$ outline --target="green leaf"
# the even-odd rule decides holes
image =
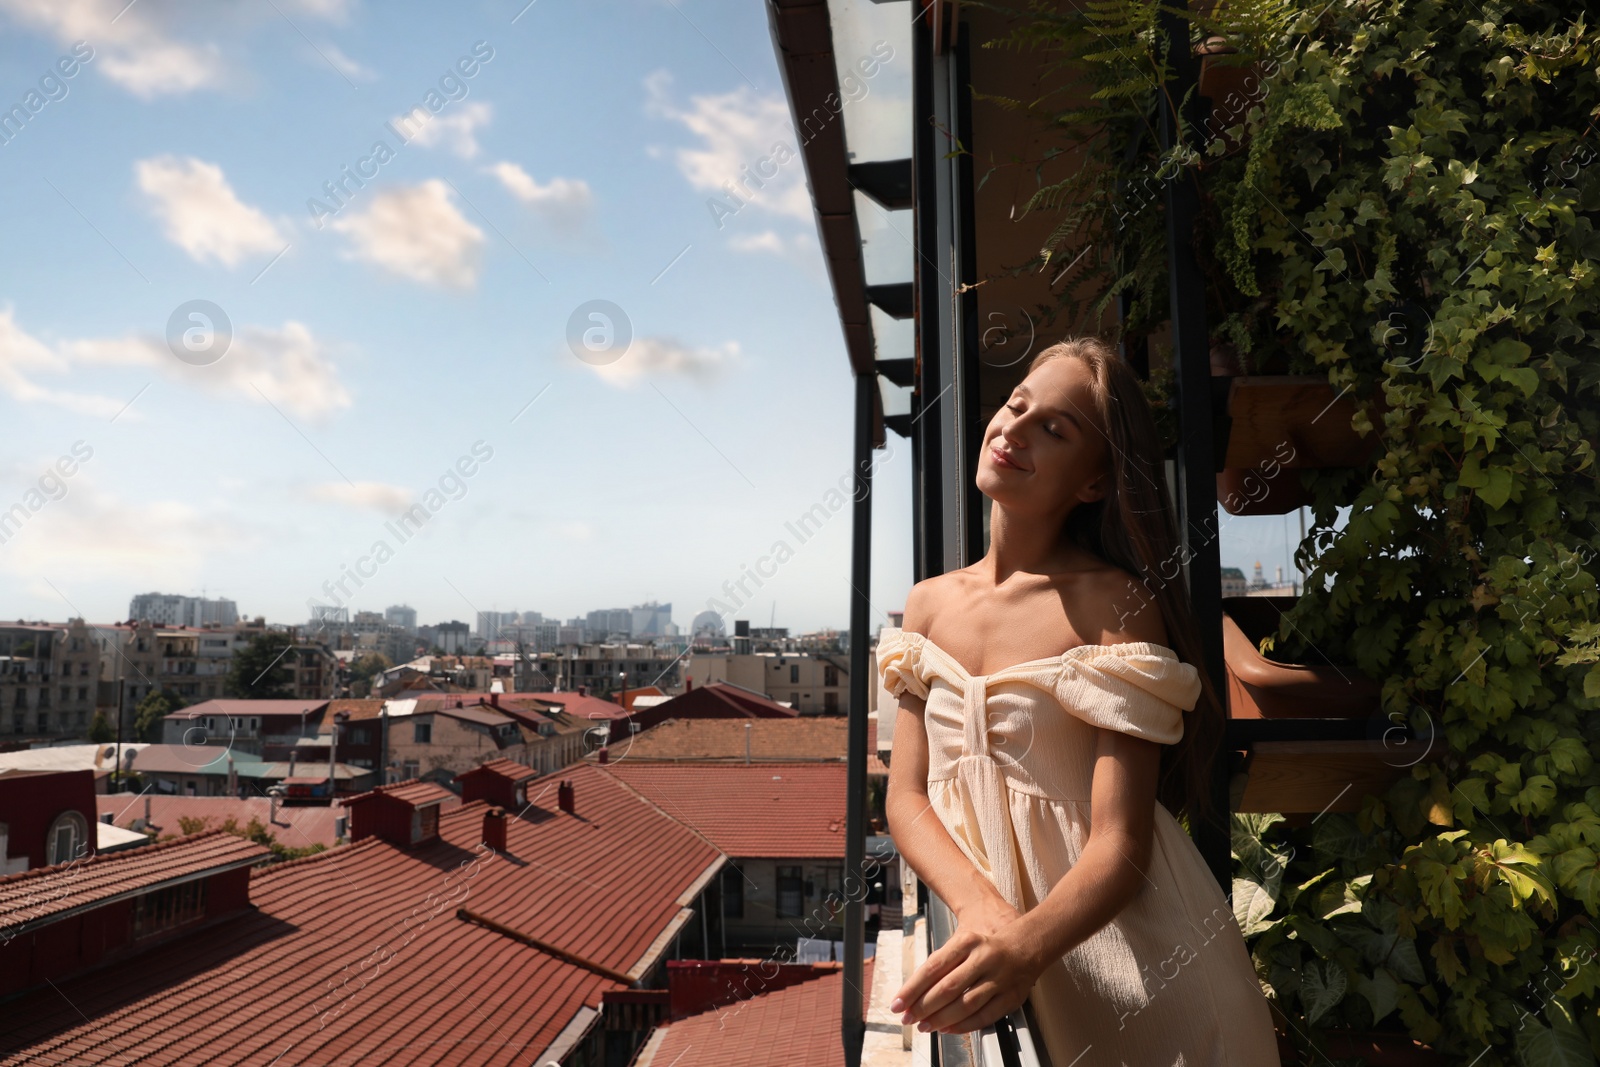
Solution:
[[[1531,1016],[1523,1018],[1515,1042],[1517,1056],[1521,1067],[1595,1067],[1597,1061],[1586,1037],[1559,998],[1554,998],[1546,1005],[1545,1014],[1552,1024],[1547,1027]]]
[[[1398,1005],[1399,987],[1394,977],[1387,969],[1379,968],[1370,978],[1362,977],[1357,980],[1357,990],[1368,1002],[1371,1007],[1374,1023],[1379,1022],[1394,1010]]]
[[[1245,938],[1250,938],[1274,925],[1267,918],[1274,908],[1275,902],[1273,896],[1259,883],[1247,878],[1234,878],[1233,883],[1232,899],[1234,915]]]
[[[1347,990],[1347,977],[1342,967],[1333,960],[1307,962],[1302,975],[1301,984],[1301,997],[1305,1008],[1307,1022],[1313,1024],[1341,1001]]]

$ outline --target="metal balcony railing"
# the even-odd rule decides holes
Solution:
[[[931,1067],[1053,1067],[1041,1042],[1035,1039],[1038,1030],[1031,1000],[1006,1017],[973,1033],[950,1035],[935,1033],[931,1035]],[[955,931],[955,917],[948,907],[930,888],[927,892],[927,930],[930,953],[942,946]]]

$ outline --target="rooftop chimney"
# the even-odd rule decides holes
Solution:
[[[586,684],[577,686],[577,693],[581,696],[588,696],[588,687]]]
[[[598,750],[598,762],[603,764],[609,762],[608,757],[608,746],[602,745]]]
[[[483,823],[483,844],[497,853],[506,853],[506,839],[507,835],[505,811],[499,807],[491,807],[485,813]]]
[[[561,780],[558,789],[558,805],[561,810],[575,815],[574,804],[574,790],[569,780]]]
[[[500,694],[497,692],[490,692],[489,702],[493,707],[498,708],[500,707]]]

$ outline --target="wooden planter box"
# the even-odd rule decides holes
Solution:
[[[1381,685],[1347,666],[1287,664],[1271,661],[1257,652],[1257,641],[1276,631],[1280,617],[1294,606],[1296,598],[1291,596],[1223,597],[1223,640],[1228,679],[1229,717],[1245,719],[1282,718],[1367,718],[1379,713]]]
[[[1362,1058],[1367,1067],[1446,1067],[1443,1057],[1430,1047],[1416,1042],[1407,1035],[1388,1032],[1325,1030],[1325,1040],[1319,1049],[1325,1056],[1342,1059]],[[1301,1062],[1298,1049],[1278,1008],[1274,1006],[1272,1010],[1280,1060],[1284,1067]]]
[[[1236,49],[1223,37],[1213,36],[1196,46],[1195,52],[1199,59],[1197,94],[1211,101],[1211,112],[1202,127],[1203,139],[1208,142],[1214,138],[1221,139],[1230,154],[1241,146],[1241,142],[1227,131],[1243,120],[1249,109],[1262,104],[1266,92],[1263,82],[1263,66],[1258,62],[1240,62]]]
[[[1444,1067],[1446,1061],[1440,1054],[1428,1046],[1418,1043],[1407,1035],[1381,1032],[1348,1031],[1344,1032],[1331,1032],[1323,1050],[1328,1056],[1336,1058],[1362,1058],[1367,1067]]]
[[[1223,597],[1224,656],[1227,672],[1229,711],[1231,719],[1362,719],[1381,724],[1381,685],[1348,666],[1275,663],[1258,653],[1256,641],[1277,629],[1279,616],[1293,607],[1295,597]],[[1408,769],[1378,739],[1339,741],[1256,741],[1233,779],[1230,801],[1233,811],[1282,813],[1290,816],[1359,811],[1366,796],[1383,792]]]

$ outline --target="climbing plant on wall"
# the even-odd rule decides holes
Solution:
[[[1057,124],[1106,148],[1031,209],[1061,211],[1060,248],[1089,231],[1120,245],[1096,279],[1105,298],[1124,288],[1143,301],[1145,329],[1166,315],[1160,292],[1147,282],[1166,268],[1142,229],[1160,219],[1161,198],[1130,199],[1145,174],[1199,183],[1203,209],[1196,240],[1207,274],[1212,337],[1255,356],[1276,352],[1290,373],[1319,374],[1360,400],[1354,429],[1375,434],[1376,456],[1369,469],[1304,471],[1315,518],[1296,555],[1308,582],[1267,652],[1286,662],[1345,662],[1382,681],[1382,715],[1395,727],[1397,783],[1353,814],[1327,813],[1299,829],[1274,816],[1235,818],[1235,907],[1261,974],[1297,1043],[1309,1053],[1337,1029],[1404,1031],[1451,1062],[1487,1067],[1594,1064],[1600,1051],[1600,692],[1600,497],[1594,453],[1600,430],[1600,39],[1576,4],[1324,0],[1216,6],[1192,22],[1194,44],[1217,35],[1255,75],[1255,87],[1230,106],[1218,100],[1170,151],[1113,149],[1155,113],[1163,45],[1155,6],[1121,2],[1035,7],[1014,42],[1057,50],[1099,97],[1056,109]],[[1105,204],[1070,210],[1072,183],[1115,193]]]

